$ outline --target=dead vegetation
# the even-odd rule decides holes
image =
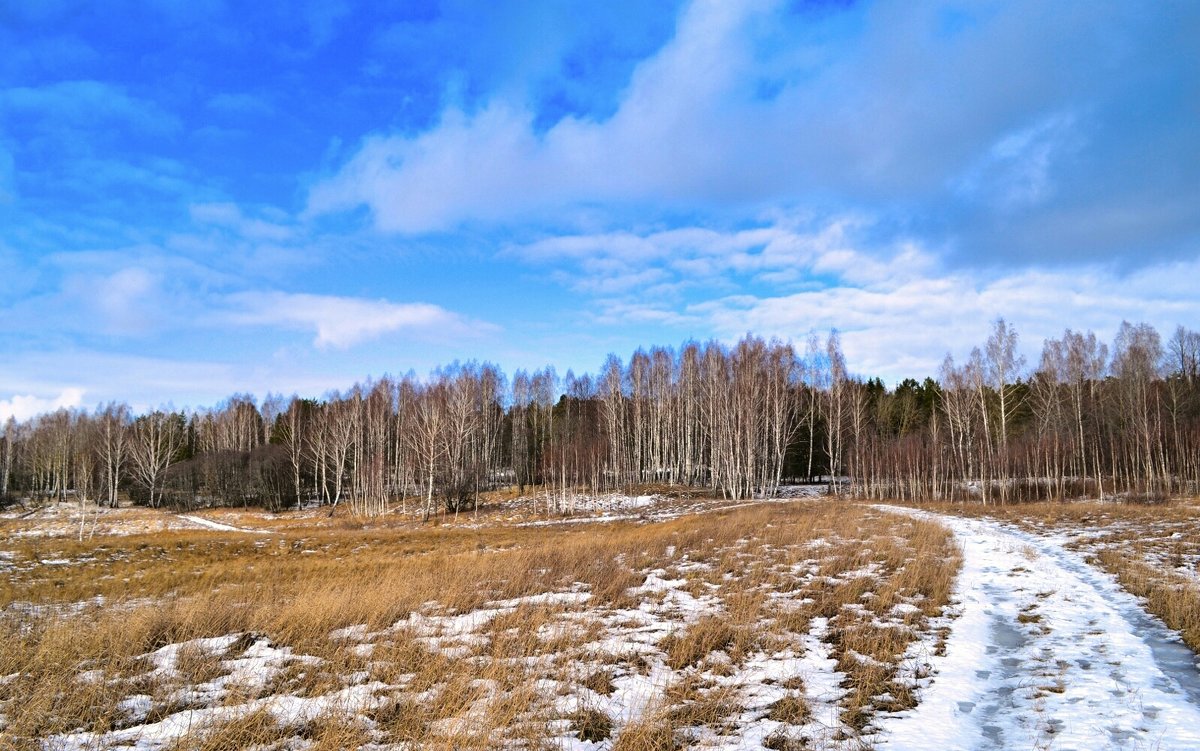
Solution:
[[[1194,577],[1185,576],[1155,567],[1117,550],[1107,549],[1097,553],[1094,558],[1105,569],[1115,574],[1125,589],[1144,599],[1147,609],[1159,617],[1171,628],[1179,631],[1184,641],[1194,651],[1200,654],[1200,585]]]
[[[9,542],[0,589],[0,729],[15,747],[105,748],[136,734],[160,734],[168,748],[353,748],[369,745],[445,748],[552,747],[569,738],[625,749],[681,748],[702,739],[735,737],[753,727],[768,727],[767,748],[800,748],[816,737],[851,739],[869,736],[876,715],[913,705],[922,652],[932,651],[958,562],[949,533],[933,524],[851,506],[772,504],[646,524],[568,525],[541,528],[297,529],[268,537],[183,530],[91,541],[27,538]],[[805,679],[828,662],[837,666],[823,688]]]

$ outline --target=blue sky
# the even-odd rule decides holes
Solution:
[[[1001,315],[1015,325],[1032,362],[1044,338],[1087,327],[1110,341],[1121,319],[1200,328],[1200,4],[1189,2],[697,2],[653,3],[289,2],[0,0],[0,325],[0,415],[123,398],[138,406],[211,404],[234,392],[320,394],[372,375],[428,370],[456,359],[488,359],[504,367],[596,371],[609,351],[625,357],[637,346],[756,333],[804,342],[811,331],[840,330],[852,371],[887,379],[933,374],[947,351],[962,357]]]

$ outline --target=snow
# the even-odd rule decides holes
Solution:
[[[0,523],[4,524],[3,536],[8,539],[73,538],[80,536],[81,522],[85,538],[91,539],[97,536],[120,536],[138,534],[150,534],[170,529],[177,529],[195,526],[171,514],[141,507],[124,507],[117,509],[101,507],[90,501],[82,504],[73,501],[62,503],[52,503],[27,511],[12,511],[0,512]]]
[[[963,566],[955,591],[958,613],[943,656],[931,660],[936,673],[917,707],[882,721],[879,749],[1085,748],[1090,749],[1156,748],[1164,751],[1200,748],[1200,684],[1192,656],[1170,630],[1144,612],[1135,598],[1122,590],[1113,578],[1087,565],[1079,555],[1063,549],[1059,540],[1024,533],[993,521],[946,517],[908,509],[888,508],[894,512],[940,521],[953,531],[963,551]]]
[[[1023,523],[1040,533],[1053,533],[1069,549],[1097,555],[1107,550],[1114,550],[1125,556],[1139,558],[1151,568],[1183,578],[1180,584],[1200,585],[1200,539],[1196,535],[1197,513],[1184,505],[1160,516],[1150,514],[1128,518],[1112,513],[1109,502],[1093,503],[1095,512],[1080,520],[1068,518],[1050,521],[1029,519]]]
[[[269,534],[266,530],[249,529],[226,524],[195,515],[179,514],[179,518],[211,530],[218,531],[240,532],[258,534]]]
[[[829,494],[829,483],[823,484],[787,485],[780,485],[776,490],[776,499],[815,499]]]
[[[530,498],[523,498],[506,504],[509,510],[525,512],[541,509],[554,517],[523,521],[512,515],[508,520],[520,526],[537,527],[566,524],[626,521],[660,521],[707,512],[724,511],[767,503],[818,499],[828,494],[828,485],[785,485],[777,487],[775,497],[767,498],[760,494],[743,502],[735,502],[720,498],[684,496],[677,498],[661,494],[628,495],[621,493],[590,494],[586,493],[548,493]]]
[[[339,641],[337,640],[345,641],[349,640],[356,641],[363,641],[367,639],[369,635],[367,624],[358,624],[351,626],[334,630],[328,635],[332,640]]]
[[[310,698],[291,696],[273,696],[230,707],[219,706],[184,710],[170,715],[160,721],[102,734],[87,732],[74,733],[55,737],[46,747],[62,751],[89,751],[98,747],[135,749],[139,751],[155,751],[169,745],[198,728],[246,716],[260,709],[266,709],[282,721],[292,723],[305,723],[333,710],[353,712],[371,708],[379,703],[375,693],[387,685],[375,682],[345,688],[328,695]],[[148,711],[150,697],[140,696],[126,698],[123,708],[131,712]]]
[[[156,722],[142,724],[154,706],[153,696],[134,694],[124,699],[117,705],[133,723],[130,727],[105,733],[77,732],[53,737],[46,747],[67,751],[100,748],[131,748],[150,751],[169,745],[196,728],[244,716],[264,707],[281,720],[294,723],[308,721],[333,708],[355,710],[370,708],[376,703],[374,692],[385,685],[377,683],[364,684],[365,674],[353,685],[328,695],[309,698],[276,695],[232,706],[222,706],[222,699],[234,684],[259,690],[288,665],[293,663],[316,664],[321,659],[308,655],[296,655],[290,647],[275,647],[266,638],[257,638],[239,656],[220,660],[223,674],[213,680],[198,685],[179,687],[171,696],[175,703],[195,708],[175,712]],[[150,679],[175,677],[179,654],[185,650],[196,650],[212,655],[223,655],[245,637],[236,633],[218,637],[198,639],[168,645],[143,656],[155,668],[145,676]]]
[[[145,656],[155,665],[157,671],[168,672],[174,672],[180,652],[186,649],[195,649],[208,654],[226,651],[239,638],[238,633],[214,638],[199,639],[167,645]]]
[[[515,609],[523,605],[561,605],[580,604],[589,600],[592,594],[585,592],[547,592],[539,594],[490,602],[487,607],[510,610]]]
[[[568,513],[565,517],[553,519],[542,519],[525,522],[518,526],[544,526],[582,522],[599,523],[635,519],[649,513],[656,518],[662,518],[666,515],[681,515],[687,511],[676,504],[671,504],[666,496],[656,494],[632,496],[619,493],[610,493],[597,495],[577,493],[569,496],[566,500],[555,495],[548,495],[525,502],[535,508],[540,505],[549,510],[556,504]]]
[[[634,509],[646,507],[654,504],[658,497],[654,495],[641,495],[639,496],[633,497],[625,504],[625,508],[632,508]]]
[[[863,736],[843,724],[840,704],[848,693],[830,642],[830,620],[816,616],[791,638],[733,660],[720,650],[678,671],[667,666],[663,640],[707,616],[723,616],[719,585],[687,578],[711,566],[669,546],[665,561],[640,571],[644,583],[628,590],[638,604],[627,607],[597,605],[582,584],[520,598],[489,601],[464,613],[431,602],[380,632],[361,624],[333,630],[328,637],[367,660],[378,646],[411,637],[429,649],[485,667],[490,659],[510,660],[479,652],[489,642],[493,619],[530,605],[560,609],[536,633],[546,643],[563,634],[582,634],[570,652],[511,657],[539,676],[573,674],[572,681],[538,677],[537,693],[559,713],[553,744],[566,749],[599,749],[612,744],[579,741],[565,717],[584,708],[602,711],[619,727],[658,711],[666,690],[694,677],[736,696],[736,708],[721,728],[689,728],[688,746],[710,749],[755,749],[782,732],[819,749],[877,748],[882,750],[1038,748],[1089,749],[1200,749],[1200,678],[1194,654],[1109,576],[1087,564],[1082,553],[1066,548],[1079,532],[1024,532],[994,521],[952,517],[883,505],[881,510],[942,523],[954,533],[964,557],[951,614],[924,623],[907,649],[897,682],[918,686],[920,703],[909,711],[875,714]],[[182,711],[149,717],[165,698],[133,693],[119,703],[131,726],[105,733],[74,732],[46,739],[46,748],[74,749],[120,747],[151,751],[170,745],[188,731],[265,708],[284,721],[301,722],[334,708],[352,713],[370,710],[385,694],[408,691],[408,676],[383,685],[361,670],[337,676],[342,687],[320,696],[256,695],[295,663],[331,667],[323,659],[278,646],[261,636],[237,633],[169,645],[144,655],[148,677],[161,678]],[[873,561],[822,575],[826,553],[856,542],[827,535],[794,543],[804,553],[779,566],[800,584],[885,578],[888,573]],[[731,507],[711,500],[680,502],[658,496],[622,496],[579,507],[597,515],[582,519],[661,518]],[[193,685],[180,685],[180,655],[185,649],[219,657],[221,676]],[[868,608],[852,603],[844,607],[875,625],[901,629],[922,610],[912,598],[875,619]],[[769,719],[774,703],[798,691],[812,711],[800,726]],[[457,716],[438,721],[445,734],[463,729],[488,703],[482,698]],[[609,671],[613,692],[603,695],[579,684],[579,679],[598,669]],[[766,593],[781,611],[810,602],[799,589]],[[733,558],[768,556],[778,549],[739,539]],[[182,520],[220,531],[252,532],[199,517],[180,515]],[[225,706],[234,686],[256,698]],[[494,696],[504,688],[482,681],[480,696]],[[943,652],[935,653],[939,627],[949,628]],[[81,680],[104,680],[104,674],[80,673]],[[863,663],[874,659],[851,651],[848,656]]]

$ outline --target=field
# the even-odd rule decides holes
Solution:
[[[93,536],[75,540],[80,524],[65,510],[3,520],[0,595],[0,710],[4,748],[284,749],[389,748],[859,748],[872,745],[885,718],[914,707],[949,631],[951,593],[960,558],[950,532],[941,525],[866,507],[804,500],[723,508],[717,501],[644,497],[599,499],[577,524],[543,513],[515,513],[510,505],[424,527],[400,520],[373,523],[322,513],[273,517],[252,511],[205,515],[206,529],[193,519],[134,509],[101,514]]]
[[[497,497],[477,513],[447,514],[423,524],[409,510],[371,519],[320,509],[271,514],[249,508],[178,514],[134,508],[103,511],[66,504],[0,516],[0,640],[0,749],[611,749],[622,751],[669,749],[1200,748],[1200,673],[1195,652],[1200,614],[1200,505],[1183,499],[1155,506],[1109,503],[887,506],[814,496],[736,503],[647,487],[640,495]]]

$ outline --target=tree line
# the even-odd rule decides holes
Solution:
[[[500,487],[533,488],[550,510],[570,512],[578,494],[663,485],[706,489],[730,499],[774,495],[784,482],[828,482],[833,492],[880,499],[1010,501],[1121,494],[1155,498],[1200,487],[1200,334],[1180,326],[1166,342],[1150,325],[1123,323],[1110,347],[1091,334],[1072,331],[1044,342],[1039,361],[1031,367],[1019,356],[1017,332],[1001,318],[960,364],[948,354],[936,378],[906,379],[890,390],[879,380],[850,374],[837,333],[809,337],[804,347],[748,335],[731,346],[714,341],[638,350],[625,362],[611,354],[597,374],[559,378],[552,368],[508,376],[491,363],[453,364],[423,378],[386,376],[314,399],[236,394],[212,408],[185,412],[159,408],[136,416],[127,404],[112,402],[90,411],[61,409],[20,422],[9,419],[0,436],[0,498],[87,499],[114,506],[122,496],[147,506],[260,505],[270,509],[345,504],[355,513],[459,511],[478,507],[483,494]]]

